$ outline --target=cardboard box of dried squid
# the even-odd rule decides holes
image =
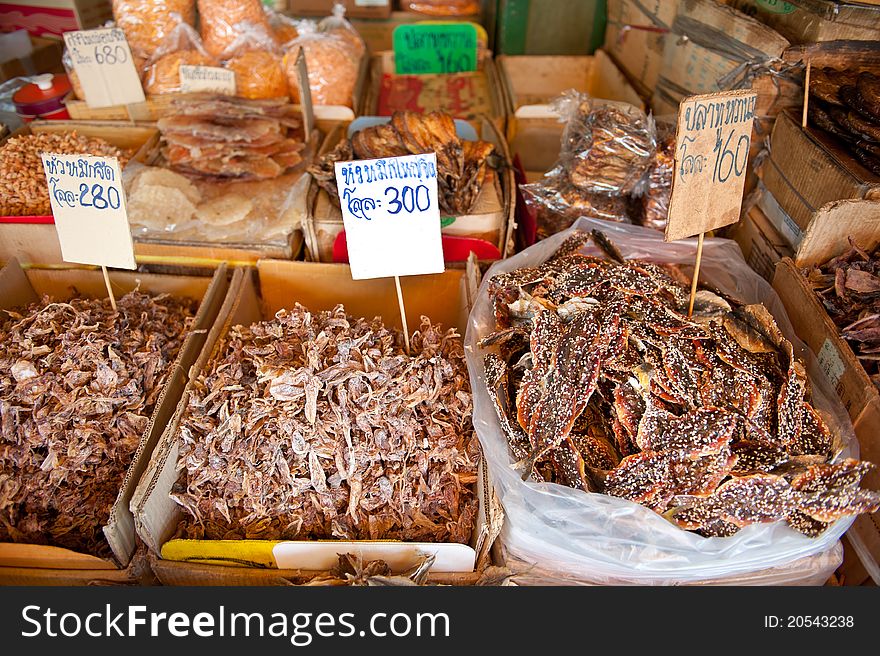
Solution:
[[[24,270],[13,260],[0,271],[0,333],[5,350],[0,362],[0,518],[0,584],[83,585],[96,582],[120,583],[146,580],[150,574],[145,554],[136,553],[135,523],[128,502],[184,389],[187,369],[196,359],[231,288],[238,288],[242,273],[219,268],[213,277],[190,277],[112,271],[109,277],[120,311],[113,313],[101,271],[77,269]]]
[[[415,567],[429,568],[428,582],[473,584],[488,563],[490,547],[500,528],[500,517],[488,500],[488,487],[470,417],[470,397],[461,339],[450,336],[448,329],[463,330],[473,289],[473,271],[449,270],[442,274],[402,278],[409,327],[413,330],[411,358],[404,354],[401,334],[386,332],[401,327],[393,280],[352,281],[348,266],[266,260],[257,264],[258,280],[243,278],[233,300],[211,330],[204,351],[194,366],[184,396],[163,435],[131,502],[138,533],[153,554],[153,570],[163,583],[249,585],[330,581],[342,555],[349,554],[363,565],[380,560],[368,570],[397,576]],[[442,334],[419,319],[423,314],[442,329]]]
[[[441,194],[441,217],[444,252],[447,262],[463,262],[472,251],[481,260],[496,260],[507,256],[512,246],[515,184],[506,140],[491,121],[483,119],[480,139],[470,124],[462,120],[448,121],[448,125],[430,127],[432,135],[454,127],[456,133],[448,136],[463,142],[484,142],[494,147],[494,152],[478,152],[475,156],[484,167],[485,174],[478,188],[454,187],[445,204]],[[390,120],[384,117],[361,117],[348,126],[340,125],[327,135],[311,170],[312,178],[308,201],[309,212],[303,227],[307,258],[314,261],[347,263],[347,248],[344,239],[344,226],[338,198],[332,198],[327,188],[336,189],[331,154],[347,140],[355,145],[358,134],[371,136],[364,139],[365,146],[375,150],[368,156],[360,158],[360,153],[354,151],[354,159],[368,159],[382,157],[382,149],[388,147],[375,127]],[[442,152],[445,144],[439,141],[425,146]],[[411,115],[413,121],[423,121],[424,115]],[[353,158],[350,150],[340,161]],[[426,152],[419,144],[414,152]]]
[[[839,302],[837,287],[841,286],[844,294],[859,294],[858,275],[848,282],[848,274],[844,274],[838,286],[834,277],[823,281],[821,267],[834,258],[845,254],[851,250],[850,239],[870,254],[880,243],[880,233],[876,219],[880,210],[880,201],[842,200],[825,205],[815,213],[793,258],[785,258],[777,265],[772,285],[783,303],[797,334],[817,356],[821,367],[829,381],[836,390],[851,419],[859,441],[862,459],[880,464],[880,396],[876,382],[870,377],[849,343],[841,337],[840,332],[816,292],[823,291],[829,304]],[[880,513],[860,516],[847,534],[865,569],[875,582],[880,584]],[[865,477],[866,486],[880,487],[880,470],[875,469]],[[863,327],[870,330],[870,322]]]

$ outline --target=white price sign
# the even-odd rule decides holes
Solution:
[[[431,153],[389,158],[336,163],[335,167],[352,275],[354,280],[374,278],[439,273],[445,271],[442,247],[437,178],[436,155]]]
[[[136,269],[133,245],[125,204],[120,166],[117,158],[77,155],[43,154],[42,159],[49,190],[51,205],[63,258],[67,262],[130,269]]]
[[[145,98],[141,82],[133,61],[131,52],[123,31],[118,28],[101,29],[69,32],[63,33],[65,43],[89,106],[95,108],[144,102]]]
[[[236,84],[234,71],[218,67],[181,65],[179,69],[180,90],[185,93],[196,92],[210,92],[228,95],[236,95]]]

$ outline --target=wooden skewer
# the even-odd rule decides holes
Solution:
[[[806,129],[808,114],[809,92],[811,73],[811,60],[808,60],[807,63],[804,88],[804,99],[803,104],[802,127]]]
[[[410,355],[410,340],[402,291],[399,276],[394,276],[401,317],[405,341],[405,346],[407,355]]]
[[[112,307],[114,312],[117,312],[118,310],[116,302],[115,297],[112,290],[108,272],[106,266],[102,265],[101,268],[103,275],[106,287],[108,292]]]
[[[698,241],[695,267],[691,287],[688,312],[688,317],[692,316],[698,282],[704,239],[704,233],[701,232],[698,237]]]

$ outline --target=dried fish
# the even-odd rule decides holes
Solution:
[[[880,390],[880,362],[877,357],[880,347],[880,248],[871,253],[867,252],[850,239],[850,250],[820,265],[802,269],[802,272],[839,330],[842,338],[848,342],[868,374]]]
[[[880,494],[858,487],[870,464],[853,461],[831,464],[835,438],[822,416],[811,404],[807,372],[763,305],[746,305],[709,290],[700,290],[700,315],[686,316],[688,281],[674,271],[649,262],[627,261],[603,233],[573,234],[545,264],[496,275],[487,285],[495,310],[497,332],[482,339],[487,383],[513,456],[526,476],[591,492],[600,492],[645,505],[683,528],[709,536],[729,536],[750,523],[782,521],[812,537],[821,533],[831,520],[880,508]],[[874,280],[855,275],[846,294],[874,295]],[[608,259],[583,255],[578,251],[591,238]]]
[[[411,356],[404,354],[402,334],[385,327],[379,318],[371,320],[350,318],[342,306],[315,314],[300,305],[250,326],[233,326],[216,348],[206,368],[197,377],[177,434],[179,477],[171,495],[185,513],[178,535],[202,539],[386,539],[469,542],[478,510],[475,489],[479,448],[471,422],[472,404],[461,339],[454,329],[443,331],[423,316],[420,330],[411,339]]]
[[[122,481],[190,326],[196,302],[164,295],[153,296],[133,291],[118,300],[118,313],[113,312],[109,300],[75,298],[67,302],[54,302],[47,297],[23,309],[7,310],[0,320],[0,341],[5,345],[0,355],[0,540],[52,545],[110,558],[111,553],[102,531],[121,487]]]

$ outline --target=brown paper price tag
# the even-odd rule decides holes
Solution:
[[[181,65],[179,69],[180,88],[183,93],[208,92],[230,95],[236,95],[236,84],[234,71],[217,67]]]
[[[735,223],[739,218],[750,146],[757,94],[747,89],[688,97],[680,103],[677,126],[674,175],[665,240],[672,241],[694,236]]]

